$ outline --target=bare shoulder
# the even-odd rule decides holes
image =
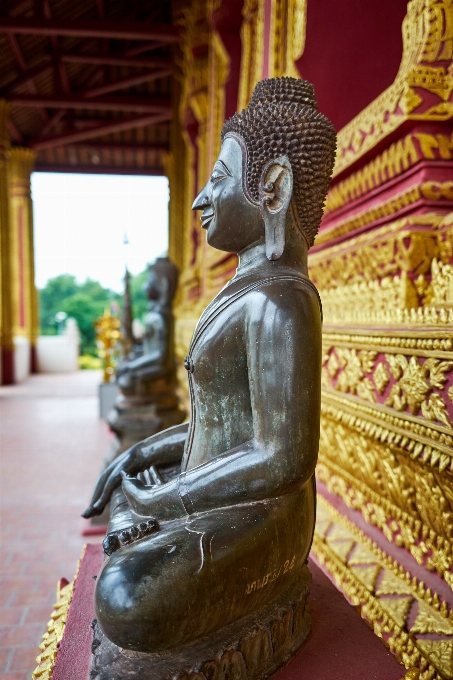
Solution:
[[[321,305],[319,295],[314,285],[308,279],[284,276],[266,281],[246,296],[246,314],[249,321],[264,321],[270,317],[286,318],[305,323],[309,320],[317,325],[321,323]]]

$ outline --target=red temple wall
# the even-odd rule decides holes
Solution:
[[[302,78],[314,83],[319,108],[334,124],[337,131],[344,126],[393,82],[400,64],[402,51],[401,25],[407,9],[407,0],[347,0],[308,0],[305,51],[296,64]]]

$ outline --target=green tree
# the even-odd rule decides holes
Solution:
[[[131,277],[130,287],[131,293],[132,303],[133,317],[143,320],[148,311],[149,302],[143,289],[148,279],[148,267],[145,270],[138,274]]]
[[[79,328],[81,339],[81,354],[87,354],[96,355],[94,322],[96,318],[102,315],[106,306],[113,300],[118,300],[120,296],[112,291],[103,287],[99,282],[88,279],[79,285],[73,275],[63,274],[48,281],[44,289],[40,290],[41,326],[43,334],[54,334],[58,332],[58,323],[55,317],[60,311],[75,319]]]
[[[45,335],[52,335],[57,333],[58,328],[58,324],[55,317],[58,312],[64,311],[62,305],[65,300],[78,292],[78,285],[74,276],[67,274],[63,274],[48,281],[45,287],[39,291],[40,305],[41,333]]]

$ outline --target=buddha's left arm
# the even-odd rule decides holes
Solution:
[[[314,291],[306,285],[281,282],[264,291],[248,296],[244,333],[246,345],[249,386],[253,418],[253,437],[245,443],[218,456],[210,461],[179,475],[178,479],[155,490],[146,504],[147,513],[161,519],[182,516],[184,510],[190,514],[224,506],[275,497],[303,487],[312,476],[316,464],[319,440],[321,349],[321,317],[318,299]],[[133,504],[140,513],[140,504]]]

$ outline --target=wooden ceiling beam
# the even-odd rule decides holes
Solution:
[[[64,94],[50,96],[46,95],[34,94],[36,95],[12,95],[9,100],[12,105],[19,106],[41,108],[82,109],[90,110],[123,111],[135,111],[145,113],[161,112],[170,113],[170,101],[168,98],[154,97],[135,97],[131,96],[117,97],[107,97],[85,98],[79,94],[70,95]]]
[[[47,19],[43,18],[1,17],[0,22],[0,33],[46,36],[64,36],[86,38],[93,38],[127,40],[138,40],[157,41],[167,43],[177,42],[180,38],[180,32],[177,27],[166,24],[150,24],[128,21],[115,21],[111,20],[99,21]]]
[[[41,127],[39,134],[40,137],[46,134],[57,124],[63,119],[68,110],[64,109],[58,111],[51,116],[47,122]]]
[[[10,135],[13,140],[18,144],[23,144],[24,141],[22,136],[15,125],[14,124],[11,119],[9,119],[7,124]]]
[[[27,71],[27,65],[24,59],[16,38],[14,35],[10,34],[8,36],[8,41],[15,60],[18,67],[21,72]]]
[[[8,99],[8,95],[16,89],[29,83],[50,69],[54,66],[52,57],[47,57],[45,62],[25,71],[11,82],[5,87],[5,95]]]
[[[85,130],[76,130],[60,135],[45,139],[40,139],[30,143],[30,147],[39,150],[64,146],[72,143],[79,142],[105,135],[137,128],[147,127],[163,123],[170,120],[171,114],[170,112],[144,116],[134,116],[115,120],[110,122],[97,125]]]
[[[75,164],[48,164],[39,162],[35,165],[34,172],[41,172],[75,173],[92,174],[103,174],[126,175],[165,176],[164,167],[148,167],[104,166],[101,164],[83,165]]]
[[[103,142],[94,141],[90,142],[84,142],[69,144],[65,145],[65,148],[69,148],[92,151],[96,150],[119,151],[146,151],[157,152],[168,151],[169,147],[169,144],[159,143],[151,143],[115,142]]]
[[[66,62],[85,64],[115,66],[154,68],[171,68],[171,60],[164,58],[137,58],[111,54],[107,55],[83,53],[73,51],[61,54],[61,59]]]
[[[120,80],[111,82],[88,90],[82,91],[80,93],[82,97],[90,98],[103,95],[120,90],[139,85],[168,76],[171,72],[170,68],[168,69],[151,72]]]
[[[58,36],[54,35],[49,37],[52,44],[55,63],[55,72],[62,89],[67,94],[71,92],[71,86],[68,74],[67,73],[65,64],[61,60],[60,56],[61,52],[60,44]],[[39,0],[38,5],[40,5],[42,10],[42,14],[46,20],[50,20],[53,18],[49,0]],[[35,12],[35,16],[41,16],[39,14]]]
[[[14,57],[19,69],[22,73],[28,70],[27,64],[24,58],[16,37],[10,33],[8,36],[9,43]],[[27,81],[27,89],[33,94],[37,93],[37,88],[33,80],[33,79]],[[43,121],[46,122],[48,121],[48,115],[46,111],[41,107],[39,112]]]

